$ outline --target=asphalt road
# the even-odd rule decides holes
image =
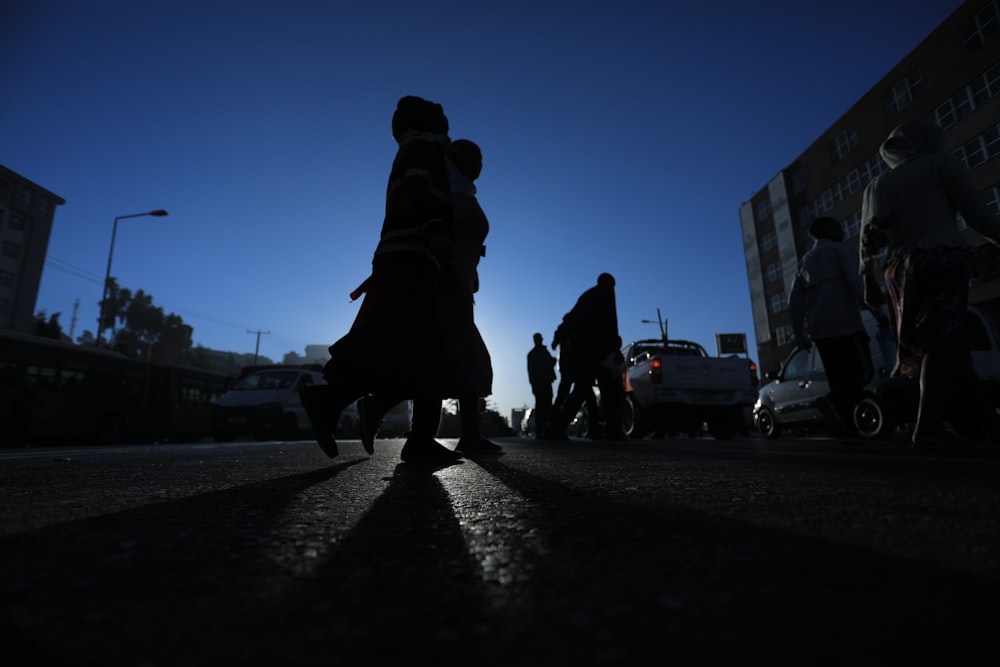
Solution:
[[[342,456],[331,462],[311,443],[254,443],[0,450],[0,657],[5,665],[465,665],[724,665],[993,664],[996,659],[1000,570],[1000,452],[994,449],[915,454],[902,443],[851,445],[828,439],[738,440],[683,439],[612,444],[501,439],[505,452],[434,471],[399,464],[400,440],[377,440],[375,456],[367,459],[357,441],[342,443]]]

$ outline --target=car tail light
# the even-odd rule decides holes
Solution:
[[[652,383],[658,384],[662,383],[662,360],[654,357],[651,361],[650,364],[649,376]]]
[[[749,368],[751,376],[751,380],[752,386],[759,386],[758,368],[755,362],[751,360],[749,362]]]

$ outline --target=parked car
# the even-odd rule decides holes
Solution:
[[[753,423],[758,432],[769,438],[776,438],[784,429],[822,429],[827,426],[824,418],[816,406],[816,399],[829,393],[829,384],[817,349],[814,345],[807,349],[797,349],[791,353],[775,376],[765,375],[766,384],[759,389],[758,397],[753,410]],[[884,346],[886,331],[880,334],[877,322],[870,313],[864,312],[862,319],[868,334],[873,367],[866,397],[872,395],[881,380],[887,377],[894,363],[894,351],[889,347]]]
[[[222,442],[231,440],[240,435],[249,435],[259,440],[273,439],[292,440],[309,436],[310,423],[299,398],[299,389],[314,384],[326,384],[319,369],[294,366],[258,367],[242,377],[236,385],[216,401],[213,419],[213,433],[215,440]],[[353,404],[342,413],[337,432],[338,437],[358,437],[357,407]]]
[[[918,378],[892,377],[883,380],[862,398],[854,410],[854,421],[860,435],[865,438],[889,438],[903,425],[915,422],[920,392]],[[995,409],[1000,407],[1000,355],[995,338],[987,322],[980,311],[971,306],[967,312],[967,330],[970,344],[973,367],[980,381],[980,390]],[[973,437],[977,434],[965,432],[968,427],[962,420],[954,420],[951,425],[958,435]]]

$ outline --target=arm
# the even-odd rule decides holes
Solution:
[[[800,273],[797,273],[793,280],[791,289],[789,294],[788,305],[789,313],[797,347],[808,347],[808,339],[805,333],[806,305],[805,282]]]

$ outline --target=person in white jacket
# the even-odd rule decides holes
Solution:
[[[905,122],[892,131],[879,150],[890,170],[874,178],[866,187],[863,198],[860,255],[867,303],[876,307],[885,300],[878,283],[877,272],[883,273],[891,320],[898,348],[895,375],[920,378],[919,416],[911,439],[915,447],[942,445],[955,438],[943,427],[963,404],[979,402],[978,381],[973,371],[966,329],[969,283],[972,276],[972,251],[957,227],[956,212],[961,213],[967,224],[995,244],[1000,244],[1000,220],[992,214],[958,158],[945,150],[942,130],[923,119]],[[998,433],[993,412],[981,404],[977,417],[982,439],[994,439]]]
[[[858,257],[854,248],[843,240],[842,227],[836,219],[821,216],[810,224],[809,233],[816,243],[804,254],[792,284],[789,300],[789,310],[797,347],[807,349],[814,342],[823,363],[830,389],[829,393],[817,401],[817,408],[823,413],[833,434],[837,436],[849,436],[857,433],[853,421],[853,409],[874,372],[868,340],[860,314],[863,303],[863,284],[859,272]]]

